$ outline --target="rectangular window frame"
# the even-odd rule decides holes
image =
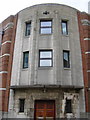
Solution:
[[[70,67],[70,51],[68,50],[63,50],[63,67],[67,69],[71,68]],[[64,60],[64,55],[65,51],[68,55],[68,64],[66,66]]]
[[[68,35],[68,20],[62,20],[61,23],[61,27],[62,35]],[[66,25],[66,26],[65,29],[66,27],[66,32],[64,32],[63,23],[67,24]]]
[[[23,69],[24,69],[28,68],[29,64],[29,51],[25,51],[24,53],[23,51]],[[28,64],[25,68],[25,54],[28,53]]]
[[[66,104],[65,109],[65,113],[72,113],[72,100],[70,99],[66,99]]]
[[[39,67],[53,67],[53,50],[52,49],[44,50],[46,49],[42,50],[39,50]],[[40,52],[51,52],[51,58],[40,58]],[[40,64],[40,60],[51,60],[51,66],[41,66]]]
[[[19,111],[20,113],[24,113],[25,103],[25,99],[24,98],[20,98],[19,101]]]
[[[31,35],[31,21],[27,21],[26,23],[25,21],[25,36],[30,36]],[[30,33],[28,33],[28,26],[27,28],[28,24],[30,24],[29,31]]]
[[[47,20],[43,19],[45,20],[41,19],[40,22],[40,34],[43,35],[48,34],[52,34],[52,19]],[[51,32],[49,33],[43,33],[42,34],[41,29],[49,29],[47,28],[51,28]],[[41,22],[51,22],[51,26],[41,26]]]

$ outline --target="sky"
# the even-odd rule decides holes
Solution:
[[[75,8],[83,12],[88,12],[88,3],[90,0],[0,0],[0,23],[5,19],[11,15],[14,15],[21,10],[30,6],[43,3],[57,3],[67,5]]]

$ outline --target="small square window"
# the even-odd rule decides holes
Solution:
[[[26,27],[25,36],[29,36],[31,32],[31,22],[26,22]]]
[[[24,109],[25,99],[19,99],[19,112],[24,112]]]
[[[41,20],[40,23],[40,33],[43,34],[51,34],[52,32],[52,20]]]
[[[64,35],[68,35],[68,26],[67,21],[62,20],[61,24],[62,28],[62,34]]]
[[[29,51],[25,51],[27,52],[23,52],[23,68],[28,68],[28,61],[29,55]]]
[[[52,65],[52,50],[40,50],[39,53],[39,66],[42,67],[40,66],[45,67],[51,67]]]
[[[70,57],[69,59],[70,55],[69,51],[65,51],[64,49],[63,54],[63,64],[64,68],[70,68]]]

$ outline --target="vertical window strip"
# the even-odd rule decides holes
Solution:
[[[64,49],[63,54],[63,64],[64,68],[70,68],[70,52],[69,51],[65,51]]]
[[[68,113],[72,113],[72,104],[71,99],[67,100],[69,99],[66,99],[65,112]]]
[[[26,23],[26,27],[25,36],[29,36],[31,33],[31,21],[27,22]]]
[[[26,99],[19,99],[19,112],[24,112],[25,100]]]
[[[28,63],[29,55],[29,51],[25,51],[27,52],[23,52],[23,68],[28,68]]]
[[[63,36],[64,35],[68,35],[68,21],[62,20],[61,24],[62,28],[61,27],[62,31]]]

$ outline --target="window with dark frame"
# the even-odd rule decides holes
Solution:
[[[52,50],[40,50],[39,53],[39,67],[52,67],[53,66],[52,63],[53,65],[52,56]]]
[[[25,36],[29,36],[31,33],[31,21],[27,22],[26,23],[26,27]]]
[[[40,20],[40,34],[51,34],[52,32],[52,20]]]
[[[71,99],[66,99],[65,112],[66,113],[72,113],[72,104]]]
[[[61,24],[62,28],[62,34],[64,35],[68,35],[68,21],[62,20]]]
[[[19,112],[24,112],[25,99],[19,99]]]
[[[63,52],[63,64],[64,68],[70,68],[70,52],[65,50]]]
[[[29,55],[29,51],[25,51],[27,52],[23,52],[23,68],[28,68],[28,63]]]

